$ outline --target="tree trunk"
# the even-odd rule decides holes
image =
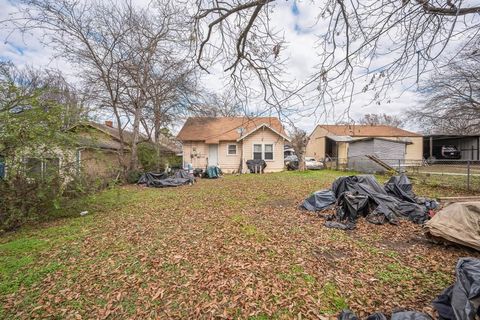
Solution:
[[[141,109],[137,106],[136,105],[134,114],[133,131],[132,139],[131,152],[130,167],[130,171],[134,171],[138,169],[138,159],[137,146],[139,138],[140,117],[140,113]]]
[[[299,166],[298,170],[300,171],[304,171],[306,170],[305,161],[305,149],[303,146],[297,153],[298,160],[299,164]]]

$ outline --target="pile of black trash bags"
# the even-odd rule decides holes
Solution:
[[[186,170],[181,169],[170,173],[159,173],[147,172],[142,175],[138,180],[137,184],[142,185],[149,187],[163,188],[164,187],[175,187],[183,185],[190,185],[194,183],[195,179],[193,175],[188,173]]]
[[[456,267],[456,282],[451,286],[445,289],[432,303],[434,308],[437,312],[440,320],[474,320],[480,318],[480,260],[472,258],[460,258]],[[403,311],[392,313],[390,320],[432,320],[430,316],[424,313],[413,311]],[[343,310],[338,316],[338,320],[355,320],[359,319],[351,310]],[[389,320],[383,313],[375,313],[366,318],[368,320]]]
[[[342,229],[354,229],[356,220],[360,217],[364,217],[370,222],[376,224],[382,224],[386,223],[397,224],[400,218],[406,218],[418,224],[422,224],[429,219],[428,211],[439,206],[436,201],[418,197],[412,192],[412,185],[407,176],[403,174],[398,176],[394,176],[383,186],[377,182],[373,175],[362,175],[337,178],[333,183],[331,189],[318,191],[302,202],[301,207],[310,211],[322,211],[327,209],[336,208],[335,213],[327,217],[326,227]]]

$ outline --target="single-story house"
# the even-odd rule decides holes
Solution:
[[[246,161],[252,159],[264,159],[267,165],[265,172],[275,172],[284,170],[284,147],[285,141],[290,141],[279,118],[273,117],[189,117],[176,137],[182,144],[184,166],[190,164],[195,168],[205,169],[207,165],[219,166],[223,172],[230,173],[238,172],[243,173],[247,172]]]
[[[114,127],[112,121],[107,121],[103,124],[94,122],[82,122],[75,125],[68,130],[74,134],[74,143],[71,147],[66,149],[54,148],[43,153],[42,156],[32,156],[28,150],[23,150],[21,156],[27,175],[38,176],[43,176],[50,171],[62,171],[73,170],[77,173],[81,173],[87,178],[103,180],[116,177],[122,170],[123,165],[127,165],[129,161],[130,146],[133,140],[133,133],[127,130],[123,130],[123,137],[125,144],[123,161],[126,162],[122,164],[120,156],[121,144],[118,129]],[[159,143],[161,147],[161,151],[162,155],[178,155],[181,151],[180,147],[172,140],[163,137]],[[8,175],[8,166],[13,164],[8,162],[8,159],[2,159],[3,165],[0,166],[0,177]],[[146,137],[142,135],[140,142],[147,141]]]
[[[403,157],[399,154],[394,153],[381,155],[383,157],[393,159],[398,156],[406,163],[413,163],[423,160],[423,138],[421,134],[386,125],[318,125],[310,135],[306,150],[306,156],[313,157],[318,161],[322,161],[329,158],[334,159],[340,164],[346,165],[348,161],[349,155],[349,149],[355,141],[360,140],[375,138],[375,140],[369,140],[365,144],[356,145],[354,153],[360,152],[366,155],[369,153],[382,153],[382,150],[376,150],[375,146],[379,147],[388,143],[388,141],[400,142],[402,144],[396,144],[396,149],[401,148],[404,150]],[[362,152],[362,147],[366,148]],[[351,157],[353,152],[350,152]]]

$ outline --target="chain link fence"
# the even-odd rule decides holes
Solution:
[[[393,159],[385,159],[361,157],[347,158],[349,159],[333,158],[329,159],[324,162],[324,167],[328,169],[339,170],[348,170],[366,173],[375,173],[398,172],[405,173],[410,177],[415,179],[422,184],[436,186],[442,186],[459,189],[473,191],[480,191],[480,161],[464,160],[437,160],[433,161],[419,160]]]

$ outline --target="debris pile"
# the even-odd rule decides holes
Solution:
[[[376,224],[390,223],[398,224],[398,218],[406,218],[418,224],[422,224],[429,219],[429,210],[436,208],[438,204],[434,201],[423,198],[416,197],[412,190],[412,185],[407,176],[403,174],[399,176],[394,176],[383,186],[378,183],[373,175],[364,175],[340,177],[334,181],[330,190],[317,191],[304,201],[300,207],[310,211],[322,211],[328,209],[335,208],[335,214],[328,216],[326,226],[335,228],[346,229],[354,228],[356,220],[360,217],[365,217],[370,222]]]
[[[142,175],[136,184],[143,185],[149,187],[163,188],[164,187],[174,187],[184,185],[190,185],[195,182],[195,178],[186,171],[184,170],[177,170],[173,174],[163,173],[159,173],[147,172]]]

